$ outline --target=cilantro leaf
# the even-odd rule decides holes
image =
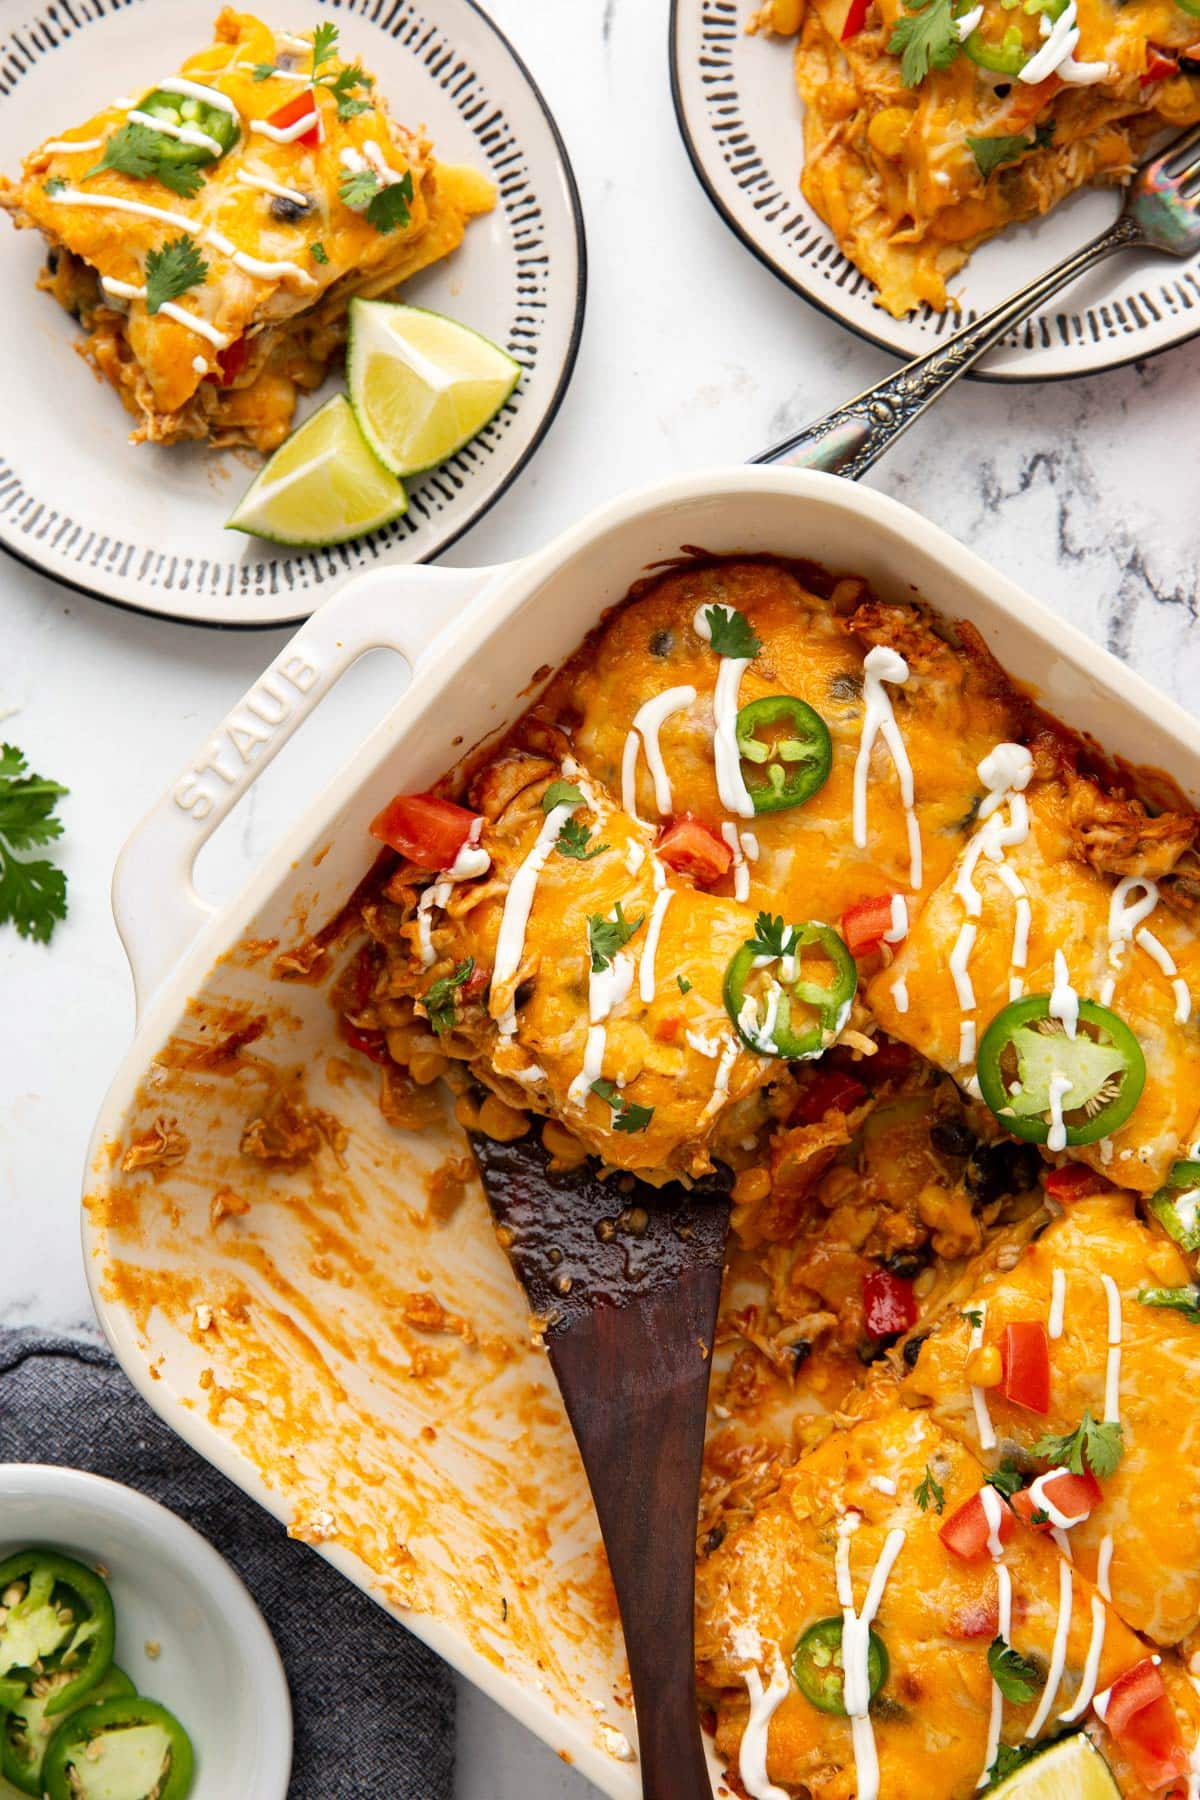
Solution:
[[[67,182],[61,177],[52,177],[43,184],[45,193],[51,197],[67,188]]]
[[[625,920],[621,902],[617,902],[614,909],[615,917],[609,920],[598,914],[589,915],[588,936],[592,970],[597,973],[607,968],[615,955],[633,936],[644,921],[645,914],[630,922]]]
[[[565,857],[581,861],[591,860],[611,847],[607,842],[589,847],[591,835],[590,829],[573,818],[565,822],[555,844],[556,850]]]
[[[382,187],[369,204],[366,215],[369,224],[383,236],[409,224],[411,217],[410,205],[414,191],[412,174],[406,171],[403,177]]]
[[[584,795],[578,786],[565,780],[551,781],[543,795],[541,805],[543,813],[548,814],[557,807],[564,805],[576,807],[584,804]]]
[[[365,211],[378,193],[380,185],[378,176],[371,168],[347,173],[339,183],[339,194],[344,203],[353,210]]]
[[[1010,1498],[1023,1487],[1023,1478],[1020,1472],[1010,1460],[1005,1459],[999,1466],[984,1477],[985,1484],[993,1487],[1006,1498]]]
[[[329,260],[328,254],[323,245],[319,242],[314,242],[310,247],[310,254],[315,262],[322,265],[328,264]]]
[[[1030,1515],[1029,1523],[1033,1526],[1038,1526],[1050,1523],[1050,1516],[1049,1512],[1041,1508],[1034,1508]]]
[[[348,65],[339,71],[336,76],[320,78],[323,85],[328,86],[336,101],[337,117],[342,120],[347,120],[372,109],[373,101],[355,96],[355,90],[361,87],[368,90],[373,86],[373,79],[358,65]]]
[[[452,973],[435,981],[423,996],[423,1002],[430,1024],[439,1036],[447,1032],[457,1023],[456,992],[470,979],[475,967],[474,958],[469,957],[458,964]]]
[[[1098,1478],[1103,1479],[1113,1474],[1124,1452],[1124,1437],[1122,1425],[1117,1422],[1098,1423],[1086,1409],[1082,1421],[1075,1431],[1065,1435],[1044,1434],[1033,1447],[1033,1455],[1046,1459],[1054,1466],[1068,1468],[1073,1474],[1082,1475],[1087,1467]]]
[[[85,173],[82,179],[86,180],[108,168],[136,179],[155,179],[181,197],[191,198],[205,182],[199,164],[171,160],[168,150],[172,140],[142,124],[132,123],[122,127],[108,138],[101,160]]]
[[[691,991],[692,987],[690,980],[681,974],[677,974],[676,980],[681,994],[685,994]]]
[[[1191,1323],[1200,1323],[1200,1288],[1192,1285],[1172,1288],[1150,1288],[1140,1290],[1137,1296],[1139,1303],[1151,1307],[1175,1310]]]
[[[602,1079],[592,1083],[590,1091],[606,1102],[613,1111],[613,1126],[616,1131],[631,1135],[646,1130],[652,1119],[655,1108],[642,1106],[625,1100],[614,1082]]]
[[[315,75],[322,65],[335,55],[339,36],[338,25],[327,22],[317,26],[314,32],[312,50],[312,74]]]
[[[164,304],[205,281],[209,268],[194,240],[188,234],[181,234],[178,238],[167,242],[159,249],[149,251],[146,257],[146,302],[148,314],[156,315]]]
[[[719,655],[741,659],[753,658],[761,650],[761,642],[754,634],[745,615],[736,609],[713,605],[705,609],[705,618],[711,630],[711,647]]]
[[[889,52],[901,55],[901,80],[907,88],[917,88],[931,69],[947,69],[959,54],[961,47],[953,14],[953,0],[918,0],[915,6],[906,1],[906,13],[897,20],[887,44]]]
[[[990,1645],[987,1656],[988,1666],[996,1685],[1006,1700],[1019,1705],[1029,1702],[1042,1684],[1042,1678],[1037,1668],[1009,1646],[1004,1638],[997,1636]]]
[[[796,934],[794,928],[787,926],[782,916],[774,916],[761,911],[756,917],[754,938],[748,941],[756,956],[781,957],[789,955],[796,948]]]
[[[943,1514],[945,1501],[944,1490],[934,1476],[930,1466],[927,1462],[923,1479],[914,1491],[914,1496],[918,1505],[924,1513],[932,1503],[938,1515]]]
[[[967,136],[967,143],[971,150],[979,170],[985,179],[998,167],[1017,161],[1028,152],[1048,145],[1053,136],[1054,124],[1052,120],[1038,126],[1033,137],[1004,135],[980,137]]]
[[[52,842],[62,835],[62,825],[56,815],[57,801],[69,791],[64,787],[30,772],[24,755],[13,745],[1,744],[0,749],[0,922],[11,922],[22,937],[48,944],[56,925],[66,916],[66,876],[47,859],[26,859],[17,854]]]
[[[973,1308],[963,1310],[961,1315],[973,1328],[978,1329],[982,1326],[984,1317],[982,1309]]]
[[[274,63],[260,63],[254,66],[252,74],[253,83],[260,83],[272,77],[278,72],[277,67]]]
[[[1000,1742],[997,1749],[996,1758],[988,1770],[989,1788],[996,1786],[1038,1754],[1045,1747],[1040,1744],[1014,1746]]]

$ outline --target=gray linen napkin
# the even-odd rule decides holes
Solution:
[[[295,1717],[295,1758],[289,1800],[452,1800],[454,1767],[454,1700],[450,1674],[442,1662],[305,1546],[288,1538],[278,1524],[182,1442],[137,1395],[106,1350],[97,1345],[25,1329],[0,1331],[0,1461],[38,1461],[83,1468],[139,1489],[184,1517],[236,1567],[264,1614],[287,1669]]]

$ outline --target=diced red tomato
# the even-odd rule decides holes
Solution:
[[[822,1058],[821,1068],[836,1068],[866,1081],[872,1090],[889,1080],[901,1077],[910,1069],[914,1060],[914,1053],[908,1046],[884,1037],[878,1037],[875,1054],[868,1057],[859,1056],[844,1048],[835,1047]]]
[[[219,376],[210,375],[205,379],[218,381],[222,387],[231,386],[245,369],[249,359],[249,339],[244,334],[218,353]]]
[[[871,1269],[863,1281],[863,1300],[866,1332],[874,1341],[906,1332],[918,1321],[919,1311],[912,1283],[881,1268]]]
[[[268,116],[267,122],[281,130],[294,125],[310,113],[314,116],[313,128],[292,141],[308,147],[316,148],[320,142],[319,116],[314,95],[310,89],[301,89],[296,95]]]
[[[1188,1757],[1176,1715],[1168,1696],[1160,1667],[1152,1658],[1146,1658],[1119,1676],[1106,1693],[1096,1697],[1096,1710],[1130,1762],[1138,1779],[1154,1792],[1188,1773]]]
[[[1152,42],[1146,44],[1146,71],[1141,78],[1142,85],[1146,85],[1173,77],[1178,73],[1179,67],[1177,55],[1171,51]]]
[[[1103,1498],[1103,1490],[1090,1469],[1080,1476],[1065,1470],[1050,1474],[1041,1484],[1041,1494],[1064,1516],[1078,1523],[1087,1518]],[[1032,1529],[1047,1532],[1053,1527],[1049,1518],[1034,1521],[1033,1513],[1046,1510],[1038,1505],[1038,1497],[1029,1489],[1023,1489],[1013,1495],[1010,1503],[1015,1513]]]
[[[1050,1375],[1049,1340],[1045,1324],[1040,1321],[1020,1321],[1004,1326],[999,1345],[1003,1372],[999,1391],[1014,1404],[1043,1415],[1050,1411]]]
[[[878,949],[886,934],[893,930],[893,895],[888,893],[859,901],[845,910],[841,919],[841,934],[853,956],[862,956]]]
[[[841,34],[841,41],[848,41],[857,35],[863,28],[869,8],[870,0],[850,0],[850,5]]]
[[[817,1071],[808,1081],[798,1098],[788,1119],[789,1125],[815,1124],[820,1122],[829,1111],[851,1112],[868,1098],[868,1090],[853,1076],[835,1069]]]
[[[379,1065],[385,1064],[390,1060],[383,1031],[373,1030],[367,1031],[359,1029],[343,1018],[340,1022],[341,1033],[344,1040],[351,1048],[360,1052]]]
[[[676,872],[689,877],[701,886],[709,885],[728,873],[734,857],[730,846],[707,826],[689,812],[678,815],[663,831],[657,847],[659,856]]]
[[[396,796],[369,825],[371,834],[417,865],[433,869],[450,868],[467,839],[478,816],[467,809],[429,794]]]
[[[1046,1171],[1044,1182],[1045,1192],[1061,1204],[1068,1206],[1075,1202],[1106,1191],[1109,1185],[1106,1179],[1095,1171],[1081,1164],[1069,1164]]]
[[[947,1549],[964,1561],[974,1561],[989,1553],[988,1547],[992,1529],[985,1506],[982,1489],[955,1510],[940,1527],[939,1537]],[[1009,1508],[998,1495],[996,1534],[1001,1544],[1007,1542],[1015,1529],[1015,1522]]]

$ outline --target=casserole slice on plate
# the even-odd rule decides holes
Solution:
[[[0,182],[0,201],[19,227],[40,229],[49,246],[41,285],[81,322],[84,355],[113,386],[138,424],[132,439],[167,444],[190,438],[269,451],[285,438],[299,393],[317,387],[345,345],[349,299],[384,294],[458,246],[470,216],[491,209],[494,189],[480,174],[439,165],[426,138],[392,119],[370,73],[339,54],[337,26],[323,23],[312,36],[295,37],[227,8],[218,17],[214,41],[147,93],[122,96],[78,126],[56,133],[28,157],[20,179]]]

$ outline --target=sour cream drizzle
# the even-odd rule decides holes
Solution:
[[[654,784],[656,809],[661,817],[667,817],[673,812],[673,796],[660,745],[659,734],[662,724],[675,713],[684,710],[696,700],[696,689],[689,685],[681,685],[666,690],[643,704],[634,716],[631,729],[626,739],[622,770],[624,810],[636,812],[630,801],[634,794],[639,738],[644,745],[647,764]]]
[[[905,1530],[897,1528],[889,1532],[873,1570],[861,1611],[856,1612],[849,1553],[851,1539],[861,1523],[861,1515],[850,1510],[841,1516],[838,1525],[835,1563],[838,1599],[843,1611],[842,1653],[844,1669],[843,1702],[851,1723],[856,1767],[858,1800],[878,1800],[879,1768],[873,1728],[869,1717],[870,1691],[869,1652],[871,1626],[877,1614],[890,1573],[906,1541]]]
[[[290,144],[312,130],[320,121],[314,104],[313,110],[292,123],[282,127],[271,124],[269,120],[261,119],[250,121],[249,128],[252,133],[266,137],[273,142],[281,144]]]
[[[1079,997],[1071,983],[1067,962],[1061,949],[1056,949],[1054,956],[1054,984],[1047,1007],[1048,1015],[1062,1023],[1068,1040],[1077,1036],[1079,1010]]]
[[[892,985],[891,994],[897,1013],[902,1015],[908,1012],[910,1002],[906,979],[900,976]]]
[[[980,1447],[984,1450],[994,1448],[997,1441],[988,1406],[985,1389],[973,1384],[970,1390],[980,1442]],[[972,1326],[969,1350],[975,1352],[982,1348],[987,1311],[986,1303],[981,1303],[977,1309],[978,1319]]]
[[[698,1123],[702,1126],[714,1115],[728,1095],[730,1073],[739,1052],[739,1043],[736,1038],[730,1037],[725,1041],[715,1073],[713,1091],[700,1116]]]
[[[1112,1276],[1105,1273],[1099,1276],[1107,1298],[1107,1347],[1104,1419],[1106,1423],[1120,1423],[1120,1379],[1123,1323],[1120,1293]]]
[[[1003,1712],[1004,1698],[1000,1689],[993,1679],[988,1736],[983,1769],[976,1786],[978,1790],[986,1786],[998,1751]],[[1008,1642],[1011,1631],[1012,1589],[1010,1572],[999,1560],[996,1567],[997,1589],[997,1633]],[[985,1493],[995,1490],[984,1488]]]
[[[864,714],[859,748],[854,769],[852,815],[853,840],[858,849],[866,848],[868,839],[868,785],[871,757],[876,739],[881,735],[892,757],[906,819],[910,865],[910,886],[915,892],[922,888],[922,849],[919,824],[914,810],[914,781],[911,763],[884,682],[901,685],[908,681],[910,670],[906,661],[895,649],[877,644],[868,653],[864,661]]]
[[[1174,960],[1161,941],[1143,925],[1157,907],[1160,896],[1157,883],[1153,879],[1129,876],[1118,882],[1111,895],[1108,926],[1108,953],[1109,973],[1101,986],[1100,999],[1102,1004],[1110,1006],[1127,947],[1134,939],[1171,981],[1176,1001],[1176,1022],[1188,1023],[1192,1010],[1192,998],[1188,986],[1179,976]],[[1137,899],[1130,898],[1139,888],[1141,892]]]
[[[1059,1608],[1048,1674],[1039,1705],[1026,1733],[1026,1741],[1032,1740],[1039,1735],[1048,1717],[1060,1684],[1065,1664],[1073,1603],[1073,1575],[1068,1561],[1059,1560]]]
[[[751,1626],[738,1628],[734,1635],[734,1653],[746,1662],[742,1672],[750,1700],[750,1714],[739,1749],[739,1772],[742,1783],[752,1800],[789,1800],[787,1794],[769,1781],[766,1763],[770,1720],[789,1691],[789,1677],[777,1645],[771,1645],[772,1664],[770,1681],[765,1690],[757,1662],[765,1649],[756,1629]]]
[[[1040,34],[1045,40],[1042,48],[1031,57],[1019,72],[1019,80],[1034,86],[1055,73],[1065,82],[1076,85],[1091,85],[1107,79],[1112,72],[1108,62],[1076,62],[1073,54],[1080,41],[1076,0],[1071,0],[1063,12],[1052,24],[1046,13],[1040,19]]]
[[[157,220],[179,229],[212,246],[247,273],[267,279],[289,276],[310,289],[318,285],[314,278],[296,264],[287,260],[271,261],[256,258],[240,250],[222,233],[214,227],[204,226],[186,215],[113,195],[89,194],[66,187],[49,196],[51,204],[113,210]],[[227,346],[231,339],[222,335],[221,347]]]
[[[210,135],[194,127],[179,125],[169,120],[132,108],[128,114],[129,120],[159,134],[168,136],[186,145],[210,150],[217,159],[223,154],[223,145]]]
[[[1051,1073],[1048,1084],[1050,1126],[1046,1140],[1047,1148],[1052,1151],[1062,1151],[1067,1145],[1067,1131],[1062,1104],[1073,1086],[1072,1080],[1056,1068]]]
[[[526,932],[539,877],[562,829],[575,808],[570,802],[552,808],[545,819],[534,844],[515,874],[506,895],[497,941],[492,981],[492,992],[497,995],[516,976],[524,951]],[[515,1021],[510,1003],[501,1019],[500,1029],[503,1035],[514,1035]]]
[[[1080,1686],[1075,1702],[1070,1708],[1059,1715],[1060,1722],[1067,1723],[1073,1722],[1084,1714],[1095,1693],[1106,1633],[1107,1611],[1102,1599],[1094,1594],[1091,1598],[1091,1614],[1092,1622],[1091,1635]]]
[[[754,805],[741,773],[741,760],[736,741],[736,724],[739,707],[740,682],[752,659],[721,656],[714,698],[714,755],[717,786],[722,805],[728,811],[746,818],[754,817]],[[711,643],[713,630],[705,614],[716,609],[729,618],[735,609],[722,605],[714,607],[701,605],[693,616],[693,628],[704,641]]]
[[[157,84],[161,92],[198,99],[219,110],[227,113],[240,121],[239,110],[234,101],[218,89],[192,81],[184,77],[168,77]]]
[[[69,154],[73,152],[91,152],[102,147],[104,143],[103,137],[74,140],[51,140],[42,145],[43,154]]]
[[[231,340],[205,320],[170,301],[160,303],[159,311],[200,335],[219,349],[226,348]],[[121,299],[146,299],[147,287],[121,281],[108,277],[101,277],[101,285],[106,294]]]
[[[744,902],[749,896],[750,881],[748,864],[743,845],[743,838],[735,824],[730,821],[723,821],[721,827],[721,835],[731,851],[733,858],[734,896],[737,901]]]
[[[1114,1547],[1114,1540],[1111,1534],[1106,1534],[1101,1541],[1098,1552],[1097,1562],[1096,1585],[1100,1595],[1107,1600],[1112,1600],[1111,1585],[1111,1569]]]
[[[642,1001],[648,1005],[654,1000],[656,992],[655,962],[664,916],[673,896],[673,890],[663,885],[656,895],[648,923],[639,966],[639,994]],[[655,864],[656,878],[660,871],[660,865]]]
[[[300,191],[263,176],[248,172],[239,172],[237,179],[238,184],[256,189],[293,202],[299,206],[307,205],[307,196]]]
[[[1052,1271],[1051,1282],[1051,1299],[1047,1327],[1048,1337],[1052,1340],[1062,1339],[1064,1325],[1066,1289],[1066,1277],[1064,1269],[1056,1268]]]

